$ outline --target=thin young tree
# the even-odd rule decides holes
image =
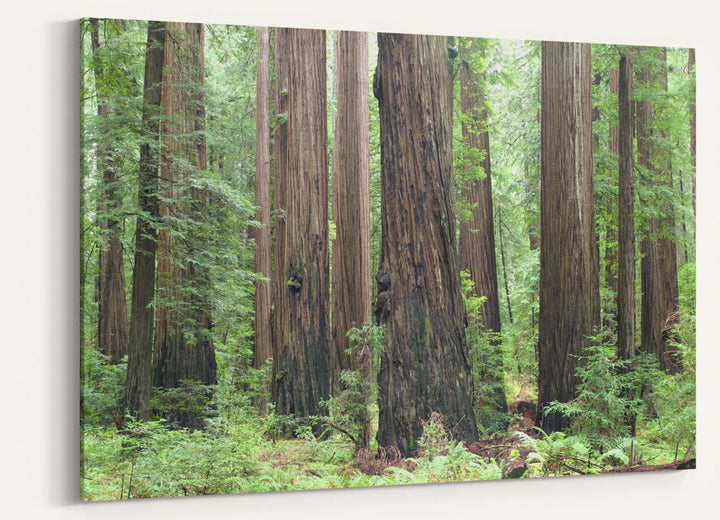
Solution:
[[[634,103],[633,56],[629,53],[624,53],[620,59],[618,89],[618,155],[619,161],[618,256],[617,299],[617,343],[616,348],[619,359],[631,359],[635,354],[635,243],[634,220],[634,127],[635,120]]]
[[[576,396],[578,356],[583,355],[600,317],[598,248],[595,231],[594,190],[592,155],[591,57],[589,44],[551,42],[542,42],[542,103],[541,136],[542,147],[541,182],[540,306],[538,351],[539,357],[539,388],[538,425],[548,432],[561,430],[570,424],[568,418],[559,413],[544,414],[545,407],[552,401],[567,402]]]
[[[130,414],[140,419],[146,419],[152,383],[153,322],[154,316],[152,304],[155,293],[155,266],[157,246],[156,222],[159,210],[158,194],[159,146],[159,112],[161,101],[161,86],[163,70],[165,39],[165,22],[152,22],[148,23],[142,114],[142,135],[138,179],[138,205],[140,210],[137,220],[135,234],[135,257],[132,284],[130,331],[128,350],[128,365],[124,399],[126,408]]]
[[[377,436],[379,445],[394,446],[404,455],[416,452],[426,422],[434,412],[445,417],[445,424],[455,439],[474,443],[478,435],[470,397],[472,384],[464,326],[465,315],[457,256],[454,186],[452,171],[451,113],[450,98],[446,93],[450,79],[447,61],[447,43],[444,37],[392,34],[378,34],[378,63],[374,81],[374,91],[379,103],[381,137],[382,233],[380,267],[376,276],[378,293],[375,303],[375,315],[386,325],[385,346],[378,375],[379,427]]]
[[[190,23],[167,23],[166,31],[161,99],[163,118],[161,124],[161,201],[159,211],[161,226],[158,233],[157,292],[155,345],[153,358],[155,387],[178,387],[182,380],[193,380],[208,384],[217,383],[214,347],[210,333],[211,323],[207,273],[198,261],[204,247],[202,225],[207,207],[206,194],[190,182],[207,167],[206,143],[204,134],[205,110],[203,93],[204,75],[204,28],[202,24]]]
[[[100,139],[97,152],[99,169],[102,169],[100,202],[98,206],[98,217],[100,225],[99,270],[97,283],[98,303],[98,349],[109,357],[109,363],[118,364],[127,352],[128,328],[127,309],[125,295],[125,279],[122,242],[122,193],[120,189],[121,161],[117,150],[108,137]],[[122,29],[122,22],[118,20],[105,20],[101,26],[99,19],[91,19],[91,42],[93,53],[98,119],[100,124],[107,128],[114,124],[115,112],[112,107],[113,85],[114,79],[109,76],[118,72],[105,64],[103,44],[100,35],[102,28],[106,39],[116,37]]]
[[[492,388],[490,402],[478,404],[503,412],[507,412],[507,404],[503,382],[501,343],[499,339],[501,328],[495,243],[491,169],[486,92],[485,63],[485,51],[482,40],[474,38],[461,38],[460,43],[460,91],[462,118],[462,132],[464,144],[467,148],[468,162],[472,170],[462,187],[462,196],[469,209],[469,213],[460,219],[459,245],[459,259],[460,269],[469,273],[473,286],[469,296],[486,298],[477,316],[468,316],[469,323],[492,335],[489,342],[494,349],[481,359],[480,378],[475,384]]]
[[[284,233],[280,235],[276,226],[276,241],[283,241],[283,258],[276,257],[276,266],[282,276],[277,288],[276,311],[282,319],[277,323],[279,331],[274,370],[276,412],[301,417],[314,416],[320,414],[320,401],[329,397],[329,293],[328,192],[326,64],[325,31],[289,29],[284,33],[287,71],[287,112],[281,117],[287,121],[287,139],[285,145],[285,169],[283,193],[278,193],[280,186],[276,184],[276,200],[285,204]]]
[[[690,114],[690,149],[692,169],[692,198],[693,216],[696,216],[696,110],[695,91],[694,87],[691,93]],[[694,48],[690,48],[688,51],[688,75],[689,73],[693,78],[695,74],[695,65],[696,57]]]
[[[261,226],[255,230],[255,270],[257,274],[255,301],[255,339],[253,363],[254,368],[261,369],[272,356],[271,317],[271,261],[270,254],[271,240],[270,217],[270,144],[269,121],[269,28],[259,28],[257,36],[256,127],[256,169],[255,188],[256,220]],[[262,394],[256,401],[259,411],[264,414],[268,399],[271,388],[261,388]]]

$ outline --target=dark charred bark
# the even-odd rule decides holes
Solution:
[[[464,312],[456,248],[456,228],[454,210],[449,97],[446,93],[449,81],[446,38],[433,36],[378,34],[379,55],[374,87],[380,110],[382,169],[382,242],[376,313],[386,325],[386,342],[379,373],[379,420],[378,443],[385,446],[396,446],[404,456],[416,452],[424,423],[434,411],[446,417],[445,423],[455,439],[471,443],[478,439],[470,395],[472,384],[464,327]]]
[[[153,324],[154,314],[152,304],[155,294],[155,265],[157,246],[157,220],[159,208],[157,193],[158,188],[159,150],[159,123],[158,118],[161,101],[161,86],[163,70],[165,38],[165,24],[161,22],[149,22],[148,29],[144,86],[144,101],[142,117],[142,129],[144,140],[140,152],[138,199],[140,213],[137,220],[135,236],[135,258],[133,274],[128,370],[124,398],[128,412],[139,419],[146,419],[152,383]]]
[[[591,65],[589,44],[542,42],[542,111],[541,134],[542,145],[541,236],[539,350],[539,425],[547,432],[561,430],[570,423],[562,414],[544,414],[545,405],[553,401],[568,402],[576,396],[578,356],[583,355],[589,343],[588,337],[599,324],[600,317],[598,249],[594,224],[594,187],[592,163],[592,146]]]

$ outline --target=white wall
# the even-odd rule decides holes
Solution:
[[[720,361],[717,333],[718,259],[718,147],[720,50],[716,9],[704,0],[606,0],[593,2],[593,11],[577,0],[513,0],[483,6],[481,1],[373,0],[346,3],[338,0],[254,1],[251,5],[225,0],[129,0],[104,2],[83,0],[16,0],[3,7],[0,131],[0,221],[2,225],[0,339],[2,347],[2,418],[0,462],[0,511],[7,518],[99,519],[104,518],[164,519],[205,518],[446,518],[459,515],[504,517],[635,518],[718,518],[711,508],[720,491],[719,421],[716,415]],[[697,471],[541,480],[174,499],[85,504],[78,502],[78,203],[78,18],[86,16],[130,18],[461,34],[484,36],[696,46],[698,65],[698,163],[699,255],[698,270],[699,462]]]

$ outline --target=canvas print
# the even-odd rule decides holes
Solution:
[[[108,19],[81,20],[81,490],[83,501],[583,475],[695,467],[695,54],[693,49],[327,30]]]

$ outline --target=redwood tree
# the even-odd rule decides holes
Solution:
[[[103,139],[97,148],[98,166],[102,170],[101,185],[101,198],[98,210],[100,229],[99,268],[97,289],[98,295],[98,349],[110,357],[109,362],[116,365],[127,354],[128,328],[127,310],[125,296],[125,280],[122,243],[122,220],[120,216],[122,209],[122,198],[119,188],[121,176],[119,170],[121,163],[118,152],[108,139]],[[106,67],[100,37],[100,22],[96,19],[92,19],[91,43],[93,52],[98,116],[100,123],[109,126],[113,124],[114,111],[111,106],[114,79],[108,76],[117,73],[110,66]],[[122,30],[120,20],[106,20],[104,24],[106,39]]]
[[[287,93],[288,80],[287,57],[287,28],[274,28],[274,98],[275,104],[274,154],[273,211],[273,231],[274,235],[272,260],[273,264],[271,285],[274,308],[272,314],[272,350],[273,356],[272,399],[273,403],[278,403],[278,394],[281,388],[278,382],[282,374],[280,360],[289,358],[289,354],[284,337],[287,305],[284,303],[286,279],[285,234],[286,223],[287,133]]]
[[[501,330],[494,229],[491,170],[485,72],[483,63],[484,51],[481,40],[462,38],[460,46],[460,56],[462,60],[460,71],[460,87],[463,141],[468,151],[469,164],[473,171],[463,183],[462,196],[469,208],[469,214],[460,218],[459,251],[459,263],[461,271],[467,271],[474,285],[469,295],[478,297],[483,296],[487,299],[481,307],[478,316],[468,316],[469,323],[478,325],[483,331],[499,334]],[[482,405],[489,405],[496,410],[506,412],[507,406],[503,383],[501,343],[498,336],[492,336],[490,340],[493,350],[481,360],[480,379],[474,384],[492,387],[491,403],[478,403]],[[492,370],[493,365],[499,365],[500,369]]]
[[[645,207],[653,207],[658,211],[646,217],[644,235],[640,243],[642,300],[641,305],[641,343],[644,351],[655,354],[664,370],[673,371],[679,368],[679,362],[670,343],[673,326],[677,319],[678,292],[677,269],[677,251],[674,239],[674,225],[673,202],[665,193],[672,188],[671,167],[667,150],[660,149],[656,143],[662,135],[654,99],[660,99],[655,93],[667,90],[667,73],[666,52],[664,48],[648,48],[643,51],[645,63],[639,70],[639,82],[643,85],[645,94],[637,103],[637,125],[638,157],[641,168],[642,195],[641,201]]]
[[[617,355],[622,359],[631,359],[635,353],[635,247],[634,214],[634,103],[633,59],[631,54],[626,54],[621,57],[619,69],[618,110],[619,202],[618,215],[618,256],[617,299]]]
[[[269,28],[262,28],[258,30],[257,41],[256,120],[256,165],[255,188],[256,220],[260,226],[255,232],[255,271],[259,277],[256,282],[255,307],[255,331],[254,368],[261,369],[272,355],[271,332],[271,288],[270,284],[271,268],[270,248],[271,244],[270,215],[270,145],[269,120]],[[261,413],[265,412],[266,397],[260,396],[256,403]],[[262,388],[264,394],[269,394],[271,388]]]
[[[369,90],[368,67],[368,33],[339,31],[337,35],[335,52],[337,105],[333,159],[332,205],[336,234],[333,244],[332,276],[332,318],[331,378],[333,394],[337,394],[342,388],[340,381],[340,371],[359,368],[356,356],[349,356],[346,351],[350,346],[346,335],[349,329],[355,326],[360,327],[370,319],[370,263],[369,228],[370,224],[369,181]],[[365,376],[370,376],[368,367],[364,367]]]
[[[589,44],[550,42],[543,42],[542,46],[541,193],[540,300],[539,329],[539,406],[538,423],[547,432],[560,430],[568,425],[568,419],[560,414],[543,414],[544,407],[552,401],[567,402],[576,396],[578,356],[582,356],[589,345],[588,336],[592,334],[600,319],[598,246],[595,232],[592,154],[591,60]]]
[[[159,207],[157,195],[159,160],[159,122],[158,118],[161,98],[165,40],[165,22],[150,22],[148,26],[142,117],[143,143],[141,147],[138,180],[138,205],[140,210],[135,231],[135,259],[133,273],[128,369],[124,398],[129,413],[140,419],[146,419],[152,382],[153,320],[154,316],[152,304],[155,293],[155,266],[157,246],[157,236],[156,223]]]
[[[202,90],[204,81],[204,29],[202,24],[188,23],[167,23],[161,98],[163,117],[161,125],[161,202],[159,212],[162,221],[158,236],[156,327],[153,364],[155,386],[176,388],[183,379],[200,381],[206,384],[216,384],[216,367],[213,342],[210,333],[211,322],[207,275],[198,260],[203,248],[202,223],[207,210],[206,194],[198,188],[190,186],[192,178],[207,167],[206,145],[204,133],[205,108]]]
[[[293,414],[300,417],[318,415],[320,401],[329,397],[329,261],[328,238],[328,193],[326,64],[325,31],[289,29],[284,33],[287,71],[287,111],[282,118],[287,120],[287,140],[284,146],[286,174],[282,180],[284,187],[276,186],[276,199],[285,204],[285,221],[282,235],[276,230],[276,241],[283,241],[283,258],[276,257],[276,267],[281,277],[277,289],[276,310],[281,318],[277,323],[279,330],[274,372],[276,411],[281,414]]]
[[[465,314],[461,291],[457,255],[452,172],[451,107],[447,91],[449,80],[446,38],[434,36],[378,34],[379,55],[373,90],[379,102],[381,138],[382,232],[380,267],[376,276],[378,287],[375,310],[380,322],[386,324],[385,345],[378,376],[379,423],[378,440],[379,445],[396,446],[404,456],[416,451],[425,423],[433,411],[445,417],[445,424],[455,439],[472,443],[478,438],[470,396],[472,385],[464,327]]]

